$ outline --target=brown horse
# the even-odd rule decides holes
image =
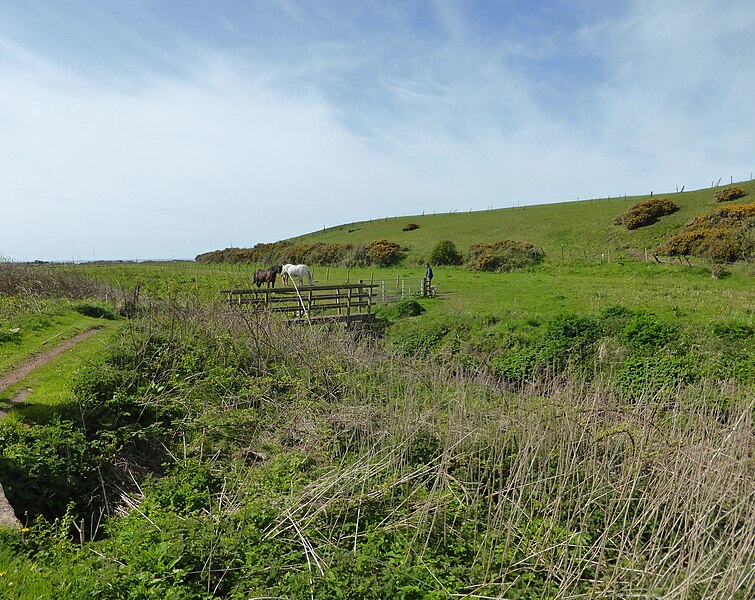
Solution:
[[[253,283],[257,285],[258,289],[265,282],[270,289],[270,284],[274,288],[277,274],[281,273],[282,267],[277,265],[271,267],[268,269],[261,269],[256,271],[253,276]]]

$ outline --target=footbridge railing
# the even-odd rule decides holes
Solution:
[[[377,283],[361,283],[349,284],[272,288],[261,287],[244,289],[222,290],[220,294],[226,294],[226,304],[236,305],[252,311],[266,311],[286,314],[291,321],[313,322],[353,322],[370,320],[374,317],[373,310],[376,300]]]

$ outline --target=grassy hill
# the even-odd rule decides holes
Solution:
[[[410,260],[420,261],[425,259],[439,240],[452,240],[463,254],[473,243],[489,243],[504,239],[530,242],[542,248],[547,256],[569,255],[597,257],[605,253],[631,255],[644,254],[645,249],[653,250],[695,217],[720,206],[714,194],[725,186],[694,191],[655,195],[669,198],[681,208],[675,213],[661,218],[657,223],[631,231],[614,223],[615,218],[649,196],[641,196],[600,199],[462,213],[427,214],[423,215],[388,218],[344,224],[292,238],[293,242],[364,243],[383,238],[400,244],[409,249],[408,256]],[[755,180],[736,184],[749,193],[742,201],[749,202],[755,200]],[[402,231],[403,227],[411,222],[420,227],[412,231]]]

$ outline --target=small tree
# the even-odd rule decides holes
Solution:
[[[454,243],[451,241],[446,240],[438,243],[432,251],[430,257],[430,263],[437,265],[459,265],[462,261],[462,256],[458,251]]]

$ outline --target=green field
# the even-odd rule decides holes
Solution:
[[[1,364],[7,369],[40,346],[98,321],[76,310],[107,307],[109,329],[32,375],[0,398],[5,401],[22,385],[34,391],[0,426],[0,480],[25,529],[0,531],[0,596],[21,600],[45,598],[269,598],[366,599],[662,597],[672,599],[751,598],[755,590],[751,559],[755,552],[755,295],[750,264],[731,265],[714,280],[708,264],[644,261],[627,251],[656,244],[694,215],[714,205],[711,190],[673,196],[685,207],[644,231],[629,232],[611,222],[637,198],[410,219],[421,227],[401,238],[394,235],[409,218],[350,225],[300,238],[344,242],[389,238],[411,248],[404,263],[390,268],[338,268],[313,265],[315,284],[371,281],[390,292],[414,285],[403,300],[379,305],[374,330],[365,337],[338,327],[291,327],[276,315],[246,312],[222,303],[221,289],[249,288],[255,264],[137,263],[20,267],[31,280],[73,281],[90,296],[2,294]],[[546,260],[524,271],[485,273],[457,267],[435,267],[436,298],[414,293],[424,270],[419,263],[438,238],[465,244],[509,237],[542,244]]]
[[[510,318],[542,318],[565,312],[595,314],[610,306],[621,305],[629,308],[650,310],[690,321],[709,323],[724,319],[752,323],[755,318],[755,293],[747,267],[733,268],[730,276],[714,280],[707,268],[675,264],[660,264],[631,261],[591,264],[580,261],[573,262],[549,261],[529,272],[493,273],[478,273],[459,267],[436,267],[433,284],[438,286],[439,301],[430,301],[438,312],[495,315]],[[138,284],[143,293],[180,300],[197,295],[207,301],[222,300],[221,290],[252,287],[251,278],[258,265],[207,265],[196,263],[179,262],[150,264],[84,265],[75,268],[130,291]],[[384,282],[388,290],[395,290],[397,277],[417,280],[425,275],[422,266],[405,265],[391,268],[360,268],[312,267],[315,285],[363,281]]]

